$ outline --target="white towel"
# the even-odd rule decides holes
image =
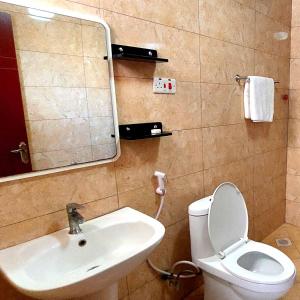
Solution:
[[[244,99],[244,104],[245,118],[250,119],[254,122],[272,122],[274,113],[274,79],[270,78],[255,76],[249,76],[245,84]]]
[[[244,108],[245,118],[247,119],[251,119],[250,108],[250,79],[248,78],[245,83],[244,92]]]

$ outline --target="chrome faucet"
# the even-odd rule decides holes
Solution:
[[[84,208],[84,206],[80,204],[74,203],[69,203],[66,205],[67,215],[68,213],[69,228],[70,226],[69,234],[78,234],[82,232],[82,230],[79,225],[80,223],[81,225],[84,221],[84,219],[83,216],[76,210],[79,209]]]

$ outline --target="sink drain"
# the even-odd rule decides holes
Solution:
[[[87,241],[85,240],[80,240],[78,243],[79,246],[82,247],[86,245],[87,243]]]

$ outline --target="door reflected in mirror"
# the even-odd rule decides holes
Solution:
[[[100,23],[4,3],[0,2],[0,9],[0,166],[0,177],[67,166],[96,161],[110,159],[116,156],[118,147],[114,137],[116,125],[114,121],[114,112],[111,75],[109,61],[103,59],[108,54],[107,45],[107,29]]]

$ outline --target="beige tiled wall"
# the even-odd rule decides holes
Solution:
[[[290,97],[289,120],[287,168],[287,180],[286,197],[287,201],[286,206],[286,218],[287,222],[300,226],[300,191],[299,187],[300,179],[300,161],[299,157],[300,145],[300,81],[300,51],[299,47],[300,43],[300,25],[299,21],[300,13],[300,0],[292,0],[293,9],[292,12],[291,44],[290,77]]]
[[[50,3],[72,9],[101,14],[111,27],[113,42],[158,49],[160,56],[169,58],[169,64],[153,64],[126,62],[115,62],[116,87],[120,123],[152,121],[162,121],[166,129],[174,131],[172,136],[159,139],[136,141],[121,141],[122,154],[120,159],[114,164],[79,170],[66,173],[4,184],[0,185],[0,201],[5,204],[0,211],[0,244],[2,248],[42,235],[67,226],[67,220],[64,210],[65,203],[73,201],[87,204],[86,215],[91,218],[124,206],[130,206],[153,216],[159,204],[159,199],[154,195],[155,182],[152,176],[156,168],[168,174],[166,204],[160,219],[166,227],[166,237],[152,256],[154,262],[162,268],[166,268],[177,259],[190,259],[187,205],[201,197],[211,194],[217,185],[224,181],[232,181],[238,185],[246,198],[250,222],[250,237],[259,241],[284,222],[285,214],[285,192],[288,104],[281,100],[281,96],[288,93],[289,83],[289,40],[277,43],[273,38],[274,31],[290,31],[291,0],[172,0],[168,1],[124,0],[103,0],[59,1],[49,0]],[[270,76],[281,81],[276,90],[275,119],[273,123],[255,124],[244,120],[242,102],[243,89],[233,81],[234,74],[247,75],[253,74]],[[120,298],[133,300],[148,299],[181,299],[193,289],[196,282],[185,281],[178,291],[171,289],[152,272],[145,263],[120,282]],[[177,78],[177,95],[153,95],[152,90],[152,76],[165,76]],[[8,295],[5,299],[26,299],[15,292],[0,280],[0,286]]]

